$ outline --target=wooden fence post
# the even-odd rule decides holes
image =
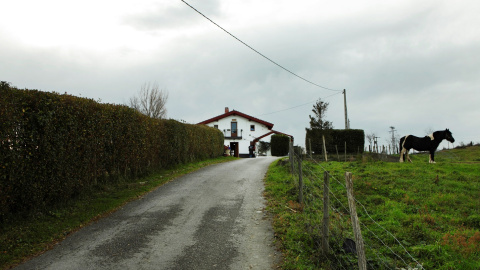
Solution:
[[[339,162],[340,161],[338,149],[337,145],[335,145],[337,157],[337,161]]]
[[[291,141],[290,140],[289,147],[289,158],[291,170],[292,175],[293,174],[295,173],[294,170],[294,160],[293,145]]]
[[[345,149],[344,153],[345,151],[345,163],[347,160],[347,144],[345,141],[345,146],[344,151]]]
[[[323,234],[322,243],[323,251],[325,255],[328,254],[329,250],[329,176],[330,176],[328,171],[324,171],[324,178],[323,197],[324,201],[323,202],[323,219],[322,236]]]
[[[302,166],[302,162],[301,158],[298,159],[299,173],[299,203],[302,204],[303,204],[303,183]]]
[[[345,172],[345,176],[347,191],[348,200],[350,211],[352,226],[354,231],[356,247],[358,260],[358,265],[360,270],[366,270],[366,261],[364,245],[360,224],[357,214],[355,201],[353,193],[353,189],[352,174],[351,172]]]
[[[325,139],[324,135],[322,135],[323,143],[323,150],[326,163],[328,161],[326,149],[325,143]]]

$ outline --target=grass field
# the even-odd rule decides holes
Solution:
[[[414,163],[383,162],[375,161],[366,155],[354,162],[319,162],[304,160],[303,165],[305,203],[302,205],[297,202],[298,194],[298,177],[290,175],[290,165],[272,164],[266,178],[266,194],[269,201],[268,208],[274,217],[274,230],[285,257],[283,269],[351,269],[356,267],[356,256],[346,251],[343,245],[346,238],[355,239],[352,232],[346,195],[344,172],[353,172],[354,191],[355,197],[362,206],[356,205],[359,213],[366,250],[369,269],[383,269],[420,268],[419,264],[426,269],[480,269],[480,145],[465,148],[440,151],[436,155],[436,164],[429,164],[427,154],[410,155]],[[324,170],[330,171],[331,198],[329,242],[330,248],[328,255],[323,253],[320,245],[322,237],[323,181]]]
[[[113,186],[98,185],[72,201],[67,205],[57,206],[44,213],[35,213],[24,216],[11,217],[5,222],[0,224],[0,269],[8,269],[30,257],[37,255],[49,249],[72,233],[94,221],[109,214],[128,202],[136,199],[144,194],[173,179],[212,164],[229,161],[236,159],[231,157],[221,157],[216,159],[177,166],[171,169],[161,171],[144,178],[122,181]]]

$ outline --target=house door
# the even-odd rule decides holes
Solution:
[[[231,137],[236,137],[238,136],[237,123],[238,122],[231,122]]]
[[[239,143],[237,142],[232,142],[230,143],[231,155],[235,157],[239,157]]]

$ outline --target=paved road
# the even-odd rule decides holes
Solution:
[[[273,231],[263,212],[264,202],[262,195],[263,189],[263,178],[273,158],[258,158],[254,159],[243,159],[207,167],[168,183],[140,199],[128,204],[113,214],[75,233],[46,253],[14,269],[177,269],[272,269],[273,264],[278,263],[279,254],[275,252],[273,244]]]

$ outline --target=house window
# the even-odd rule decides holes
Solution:
[[[214,128],[218,129],[218,125],[214,125]]]
[[[250,125],[250,129],[251,131],[255,131],[255,125]]]

